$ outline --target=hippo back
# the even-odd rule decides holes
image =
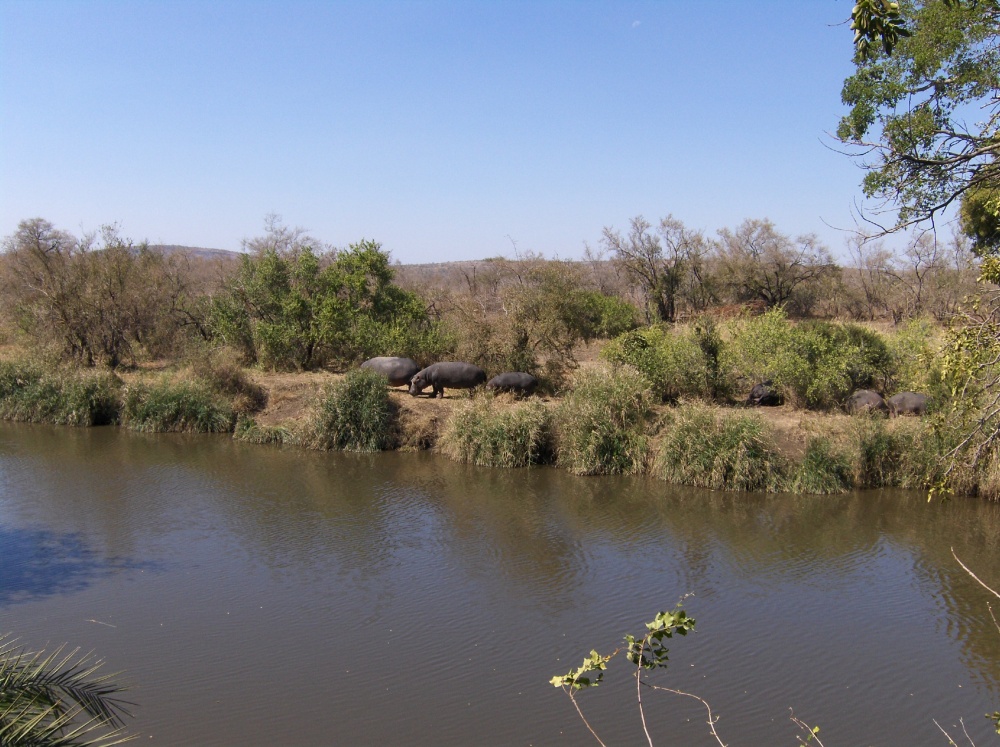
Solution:
[[[773,387],[772,380],[766,380],[753,387],[746,401],[746,406],[778,406],[782,404],[782,399],[780,394]]]
[[[485,372],[480,367],[464,362],[445,361],[432,364],[416,373],[411,380],[410,394],[415,394],[428,386],[433,386],[437,393],[445,388],[472,388],[485,383],[487,379]]]
[[[858,414],[872,412],[888,413],[888,407],[884,399],[875,391],[862,389],[855,391],[848,399],[846,405],[847,412],[851,414]]]
[[[887,404],[891,415],[895,416],[902,415],[924,415],[927,410],[928,397],[924,394],[913,392],[901,392],[894,395],[887,400]]]
[[[536,377],[530,374],[522,372],[507,372],[498,375],[489,380],[486,385],[489,388],[497,391],[512,392],[529,395],[534,392],[538,385],[538,381]]]
[[[391,386],[400,386],[408,384],[412,378],[420,369],[419,365],[410,358],[396,357],[376,357],[361,363],[361,368],[373,370],[386,376]]]

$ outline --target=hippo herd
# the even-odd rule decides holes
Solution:
[[[873,390],[861,389],[852,393],[845,403],[845,409],[850,414],[881,413],[894,417],[904,415],[923,416],[927,411],[929,398],[925,394],[913,392],[900,392],[886,399]],[[776,406],[782,404],[782,398],[771,380],[766,380],[753,387],[746,401],[746,406]]]
[[[451,361],[434,363],[422,369],[413,359],[397,357],[375,357],[364,362],[360,368],[373,370],[385,376],[391,386],[409,385],[409,395],[418,396],[428,387],[432,387],[432,396],[443,398],[445,389],[470,389],[484,384],[488,388],[498,392],[510,392],[521,395],[531,395],[537,387],[538,381],[534,376],[521,372],[502,373],[487,381],[486,373],[482,368],[468,363]]]

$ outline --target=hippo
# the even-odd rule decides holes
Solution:
[[[510,392],[526,396],[532,394],[537,387],[538,382],[537,378],[530,374],[521,372],[506,372],[498,375],[489,380],[486,385],[488,388],[498,392]]]
[[[480,368],[472,364],[461,362],[437,362],[417,372],[411,379],[409,393],[413,396],[417,396],[428,386],[433,386],[433,396],[444,398],[444,387],[461,389],[475,387],[485,383],[487,379],[485,372]]]
[[[876,392],[871,390],[861,389],[851,394],[846,403],[846,409],[849,414],[860,414],[864,413],[877,412],[885,414],[888,413],[888,407],[884,399]]]
[[[746,401],[746,406],[778,406],[782,404],[782,398],[776,389],[774,389],[772,380],[768,379],[754,386],[751,391]]]
[[[361,369],[369,369],[384,375],[388,378],[390,386],[399,386],[408,385],[413,376],[420,370],[419,365],[410,358],[394,357],[374,357],[361,364]]]
[[[894,395],[887,400],[887,405],[889,410],[890,416],[909,415],[915,415],[920,416],[926,414],[928,401],[927,395],[921,393],[909,392],[901,392]]]

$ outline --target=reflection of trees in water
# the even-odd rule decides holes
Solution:
[[[70,593],[81,590],[97,580],[108,576],[120,570],[139,566],[120,558],[107,558],[92,548],[76,533],[60,534],[42,529],[30,528],[15,528],[0,526],[0,607],[49,595]]]
[[[146,533],[185,526],[224,528],[238,537],[247,555],[273,573],[349,574],[361,580],[406,564],[439,569],[446,563],[459,564],[465,572],[515,585],[516,591],[557,606],[570,596],[585,593],[597,573],[606,582],[609,562],[633,573],[662,568],[684,576],[662,586],[707,590],[723,572],[758,583],[835,584],[856,574],[860,558],[871,558],[889,548],[914,559],[914,577],[925,595],[938,601],[951,629],[941,631],[960,641],[974,669],[1000,660],[1000,638],[986,608],[987,595],[953,562],[950,546],[988,583],[1000,586],[1000,506],[970,499],[928,503],[920,493],[877,491],[834,497],[723,493],[674,487],[648,478],[578,478],[553,468],[494,470],[453,463],[435,454],[334,454],[244,445],[225,438],[193,436],[143,436],[102,429],[81,430],[1,426],[18,430],[11,447],[17,458],[36,461],[38,484],[28,487],[43,519],[58,517],[54,524],[87,527],[87,537],[105,538],[109,556],[142,544]],[[6,586],[12,587],[6,561],[0,567]],[[84,493],[96,496],[85,500],[64,500]],[[78,568],[89,569],[85,555]],[[7,490],[9,474],[0,473]]]

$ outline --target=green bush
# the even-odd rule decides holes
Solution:
[[[672,401],[683,396],[706,396],[709,392],[709,377],[706,358],[698,333],[694,329],[684,328],[679,331],[666,330],[659,326],[633,330],[617,337],[602,350],[601,357],[610,362],[632,366],[642,373],[651,384],[653,392],[663,401]]]
[[[238,272],[213,299],[209,316],[211,330],[214,337],[239,351],[247,363],[258,363],[272,369],[314,369],[330,362],[345,363],[395,351],[410,355],[418,345],[431,343],[433,331],[423,300],[393,283],[394,273],[388,253],[376,242],[364,240],[341,251],[315,252],[305,239],[272,224],[267,235],[247,242],[256,250],[241,257]]]
[[[812,409],[833,409],[839,407],[853,391],[862,388],[885,390],[895,373],[896,361],[884,339],[877,333],[859,325],[817,321],[791,324],[782,309],[773,309],[760,316],[736,322],[731,330],[730,340],[722,351],[723,367],[733,391],[747,391],[759,381],[770,380],[787,401]]]
[[[198,432],[211,433],[232,432],[235,422],[235,416],[230,403],[203,383],[175,382],[164,379],[152,385],[141,384],[128,387],[125,394],[121,421],[128,429],[145,432]]]
[[[887,338],[887,344],[896,362],[895,376],[889,387],[889,391],[912,391],[928,393],[931,397],[930,407],[941,404],[948,396],[947,388],[943,384],[943,374],[941,362],[938,354],[941,350],[943,342],[943,334],[941,328],[932,320],[925,318],[918,318],[907,321],[895,329]]]
[[[651,402],[649,381],[638,371],[630,366],[581,370],[576,375],[573,387],[565,396],[554,414],[554,424],[557,464],[575,474],[586,475],[624,473],[639,473],[643,470],[648,449],[646,422]]]
[[[485,391],[458,405],[446,424],[439,442],[440,451],[455,460],[489,467],[522,467],[541,463],[549,457],[549,416],[547,408],[538,400],[516,401],[507,397],[497,397]]]
[[[762,420],[757,415],[726,415],[720,418],[710,409],[700,405],[686,405],[668,413],[661,426],[662,437],[652,471],[654,475],[669,482],[719,490],[747,491],[780,490],[785,465],[775,448]]]
[[[796,493],[823,494],[843,493],[851,489],[853,483],[851,462],[848,456],[836,450],[828,438],[814,437],[809,440],[802,460],[797,466],[788,484],[788,491]]]
[[[585,340],[596,338],[610,339],[635,328],[638,311],[632,304],[616,296],[612,296],[596,291],[579,290],[574,294],[573,305],[576,309],[575,320],[580,336]]]
[[[265,388],[252,381],[241,367],[230,361],[222,360],[215,356],[209,355],[196,360],[193,365],[193,371],[198,380],[217,393],[232,400],[233,410],[239,414],[246,414],[260,411],[267,405],[268,394]]]
[[[91,426],[109,424],[117,421],[121,401],[119,380],[111,373],[68,369],[45,373],[30,364],[0,363],[0,418],[16,421],[78,426]]]
[[[388,381],[383,375],[368,369],[353,369],[339,381],[326,387],[322,393],[301,440],[304,445],[315,449],[372,452],[390,449],[393,445],[394,408],[389,398]]]

